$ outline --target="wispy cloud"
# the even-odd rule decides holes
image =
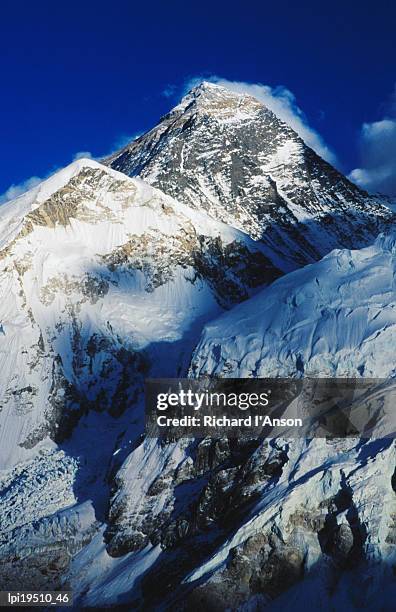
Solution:
[[[292,127],[303,140],[323,158],[334,165],[338,164],[337,156],[324,141],[320,134],[313,128],[309,124],[308,119],[297,103],[295,95],[289,89],[284,86],[273,87],[260,83],[251,83],[240,81],[231,81],[215,75],[208,77],[193,77],[186,82],[183,89],[184,93],[204,80],[218,84],[238,93],[247,93],[257,98],[280,119]]]
[[[0,204],[3,204],[11,200],[16,198],[37,185],[44,180],[44,179],[37,176],[33,176],[28,178],[17,184],[12,184],[4,193],[0,194]]]
[[[79,151],[73,156],[72,161],[74,161],[85,158],[91,159],[95,159],[91,152],[87,151]]]
[[[168,84],[162,92],[162,95],[167,98],[172,98],[177,92],[179,88],[175,85],[173,84]]]
[[[124,134],[123,134],[118,137],[115,141],[112,148],[113,152],[118,150],[126,146],[143,134],[143,132],[136,132],[130,135]]]
[[[92,159],[100,162],[104,159],[112,155],[122,149],[140,136],[141,136],[143,132],[137,132],[132,134],[121,134],[117,136],[107,152],[103,154],[99,155],[94,155],[89,151],[79,151],[73,156],[72,161],[75,161],[84,158]]]
[[[384,112],[385,117],[378,121],[363,124],[361,131],[360,139],[361,165],[350,173],[349,178],[357,184],[371,192],[381,192],[392,197],[396,196],[396,87],[394,93],[390,101],[386,106]]]

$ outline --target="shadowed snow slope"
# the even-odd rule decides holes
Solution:
[[[289,610],[290,600],[325,610],[356,610],[364,606],[390,610],[395,592],[392,569],[396,561],[395,443],[391,440],[329,440],[323,439],[229,440],[225,438],[161,443],[146,438],[128,456],[116,476],[105,535],[108,553],[116,557],[131,554],[131,566],[123,565],[119,575],[112,570],[108,575],[112,586],[124,602],[134,594],[142,606],[181,610],[202,608],[212,610]],[[395,313],[394,269],[395,265],[395,237],[381,235],[373,246],[357,251],[334,251],[321,261],[283,277],[258,294],[207,324],[194,356],[191,368],[191,375],[250,376],[393,376]],[[116,601],[104,578],[95,578],[83,601],[93,605],[105,596],[107,601]],[[69,579],[77,586],[82,563],[94,568],[98,553],[96,542],[74,561]],[[128,593],[128,576],[133,584]]]

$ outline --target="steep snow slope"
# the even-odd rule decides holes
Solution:
[[[194,208],[207,211],[213,217],[241,229],[270,247],[275,265],[287,271],[318,259],[333,249],[341,247],[357,248],[370,244],[376,236],[394,217],[383,201],[360,190],[307,146],[296,133],[253,97],[235,93],[212,83],[203,83],[191,91],[157,126],[125,147],[106,161],[110,166],[131,176],[138,176]]]
[[[146,375],[174,376],[186,369],[194,343],[204,322],[228,306],[249,296],[256,287],[278,275],[259,246],[242,233],[189,208],[136,179],[129,178],[90,160],[80,160],[48,179],[45,183],[0,210],[0,369],[2,377],[0,392],[0,555],[2,566],[0,581],[3,586],[16,575],[29,579],[30,568],[38,566],[30,584],[50,584],[68,564],[71,555],[91,539],[97,528],[96,519],[103,520],[108,498],[106,475],[113,467],[113,453],[119,450],[114,463],[121,460],[122,435],[129,428],[125,446],[131,445],[143,429],[142,388]],[[50,577],[44,572],[50,562],[55,568]]]
[[[259,249],[244,235],[183,206],[138,180],[129,179],[90,160],[77,162],[49,180],[42,186],[1,211],[1,225],[7,234],[0,252],[2,302],[0,306],[1,335],[0,340],[3,404],[1,443],[4,461],[9,452],[9,461],[21,458],[15,450],[22,442],[26,447],[42,436],[39,430],[50,402],[62,401],[59,393],[67,391],[64,386],[55,390],[54,380],[62,377],[89,401],[95,401],[102,386],[95,378],[95,371],[108,364],[95,361],[102,349],[108,349],[108,341],[134,353],[153,343],[178,342],[197,320],[220,310],[220,306],[246,297],[250,289],[276,274]],[[102,396],[100,402],[104,408],[112,402]],[[112,384],[107,370],[106,393]],[[85,354],[80,364],[75,351]]]
[[[396,562],[396,447],[393,439],[289,440],[247,441],[224,438],[161,443],[146,438],[132,450],[115,477],[105,537],[110,554],[121,558],[88,585],[81,601],[92,606],[103,598],[109,603],[133,601],[137,607],[185,610],[201,608],[212,610],[289,610],[290,606],[319,608],[325,610],[392,609],[396,589],[392,573]],[[281,278],[254,297],[207,324],[193,358],[191,375],[250,376],[394,376],[395,316],[396,295],[394,285],[396,242],[393,235],[379,237],[373,246],[357,251],[334,251],[319,262]],[[84,564],[92,578],[96,560],[103,557],[97,542],[75,558],[69,578],[79,590],[79,574]]]
[[[167,596],[168,607],[184,610],[196,607],[224,610],[282,610],[312,608],[324,610],[392,609],[396,590],[393,575],[396,559],[395,517],[396,513],[396,449],[394,440],[273,440],[255,445],[236,468],[229,470],[229,442],[223,441],[223,455],[213,452],[213,445],[208,457],[217,457],[213,465],[204,467],[209,476],[195,505],[188,533],[194,532],[194,513],[202,512],[203,505],[211,518],[213,539],[223,531],[223,538],[192,571],[168,571],[163,578],[163,584],[182,578],[185,590],[173,596],[165,587],[161,596]],[[193,357],[191,375],[212,374],[229,377],[306,376],[395,377],[394,355],[396,343],[396,292],[395,288],[396,240],[394,235],[380,235],[373,246],[357,251],[334,251],[319,262],[287,275],[253,298],[207,325]],[[203,465],[202,454],[192,449],[189,475]],[[227,533],[230,523],[230,503],[239,515],[234,528]],[[178,469],[172,487],[176,495]],[[245,513],[240,512],[241,499],[245,505]],[[201,528],[209,537],[210,527]]]
[[[372,246],[359,250],[335,250],[318,262],[287,275],[247,302],[237,307],[206,326],[194,356],[192,370],[197,375],[208,373],[232,377],[298,376],[381,377],[393,377],[396,372],[393,358],[396,344],[396,235],[380,235]]]

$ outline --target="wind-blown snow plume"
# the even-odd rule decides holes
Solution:
[[[18,197],[27,191],[31,189],[37,185],[45,179],[36,176],[30,177],[17,184],[12,184],[4,193],[0,194],[0,204],[3,204]]]

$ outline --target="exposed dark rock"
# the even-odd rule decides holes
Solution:
[[[358,188],[304,144],[297,134],[252,96],[237,94],[210,84],[202,84],[189,93],[183,101],[151,130],[105,160],[111,167],[130,176],[138,176],[188,205],[203,210],[215,218],[242,229],[256,239],[260,239],[269,249],[270,257],[280,258],[286,268],[297,267],[316,260],[334,248],[340,247],[355,248],[370,244],[380,231],[394,221],[394,217],[380,199],[372,197]]]

